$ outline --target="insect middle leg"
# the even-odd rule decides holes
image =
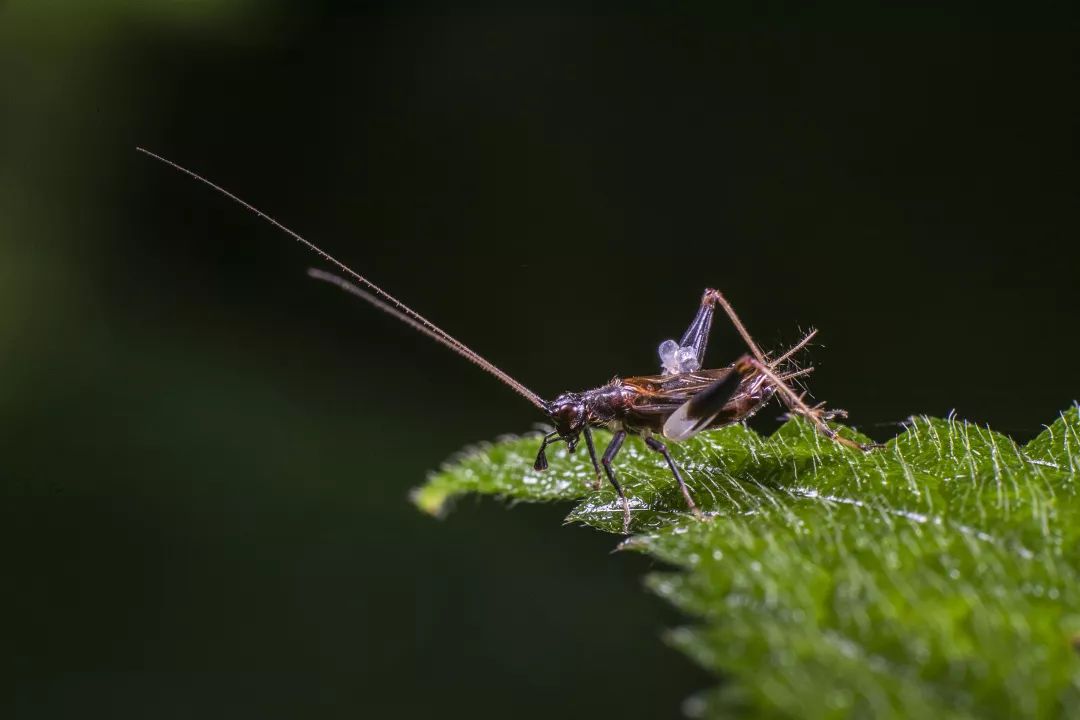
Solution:
[[[592,486],[594,490],[599,490],[601,486],[601,471],[596,452],[592,432],[590,427],[586,425],[583,430],[583,433],[587,448],[594,470],[595,476],[595,480]]]
[[[610,482],[614,487],[622,503],[624,518],[624,534],[629,534],[630,514],[628,501],[624,492],[616,477],[612,464],[615,457],[621,448],[628,433],[624,430],[619,430],[614,435],[606,449],[601,460],[602,465]]]
[[[644,441],[649,448],[661,454],[664,458],[677,481],[681,491],[688,506],[700,520],[701,513],[689,494],[688,488],[677,465],[674,461],[667,446],[662,442],[651,436],[645,438]]]

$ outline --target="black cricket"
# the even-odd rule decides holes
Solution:
[[[865,451],[876,446],[860,444],[837,434],[826,422],[845,413],[838,410],[827,411],[821,404],[810,407],[788,381],[812,372],[813,368],[794,369],[790,360],[814,338],[814,330],[776,359],[770,359],[756,344],[723,294],[710,288],[704,291],[697,313],[679,341],[666,340],[659,346],[662,374],[615,379],[600,387],[580,392],[565,392],[548,402],[403,303],[286,226],[229,191],[181,165],[140,147],[136,150],[171,167],[212,188],[300,242],[358,283],[317,269],[308,270],[309,276],[335,285],[394,316],[488,372],[541,410],[555,427],[544,436],[533,468],[539,472],[547,468],[546,446],[564,441],[572,453],[583,435],[600,486],[601,469],[622,502],[624,532],[630,532],[630,504],[612,466],[629,433],[642,436],[647,447],[664,457],[690,510],[700,516],[682,474],[663,439],[681,441],[701,431],[725,426],[751,417],[776,394],[792,413],[806,418],[826,437],[849,448]],[[721,306],[751,351],[724,368],[701,369],[716,305]],[[615,434],[602,455],[598,459],[592,432],[593,427],[607,427]]]

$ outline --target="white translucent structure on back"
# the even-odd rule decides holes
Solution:
[[[701,367],[695,350],[690,346],[680,346],[675,340],[669,339],[662,342],[658,347],[658,351],[664,374],[676,374],[695,371]]]

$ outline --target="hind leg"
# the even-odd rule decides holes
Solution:
[[[672,374],[696,370],[702,367],[715,307],[715,302],[711,294],[716,291],[707,289],[703,295],[698,311],[691,323],[677,343],[673,340],[666,340],[659,346],[659,353],[663,369],[666,374]]]
[[[784,380],[777,376],[767,364],[760,362],[755,358],[744,356],[743,362],[748,366],[767,378],[790,411],[805,418],[823,435],[835,442],[846,447],[863,451],[867,451],[884,446],[877,443],[864,444],[842,437],[828,426],[826,420],[844,413],[844,411],[830,411],[819,405],[812,407],[806,404],[801,394],[795,392]]]
[[[816,332],[812,332],[791,350],[786,353],[777,361],[770,363],[753,339],[726,298],[718,290],[707,290],[703,299],[703,304],[706,299],[721,306],[752,353],[753,358],[746,358],[744,362],[766,377],[792,413],[805,417],[822,434],[841,445],[865,451],[881,446],[877,444],[864,445],[840,436],[828,426],[826,420],[831,414],[820,405],[812,408],[804,402],[802,395],[798,393],[782,378],[775,373],[776,366],[792,355],[796,350],[801,349]]]
[[[662,442],[653,437],[646,437],[644,441],[649,448],[659,453],[663,456],[679,485],[680,489],[689,508],[700,520],[701,512],[692,499],[687,486],[678,467],[674,461],[666,445]]]

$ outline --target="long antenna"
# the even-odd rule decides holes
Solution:
[[[336,286],[346,292],[360,298],[448,348],[473,363],[493,374],[517,392],[544,409],[539,398],[518,382],[467,347],[432,331],[427,327],[374,295],[339,276],[316,268],[309,268],[307,273],[310,277]]]
[[[498,379],[541,410],[547,412],[547,405],[540,397],[490,362],[454,338],[430,321],[296,232],[233,193],[191,170],[142,147],[136,147],[137,151],[174,169],[215,190],[286,234],[338,268],[381,300],[342,279],[332,275],[311,274],[317,279],[329,281],[386,311],[461,355]]]

